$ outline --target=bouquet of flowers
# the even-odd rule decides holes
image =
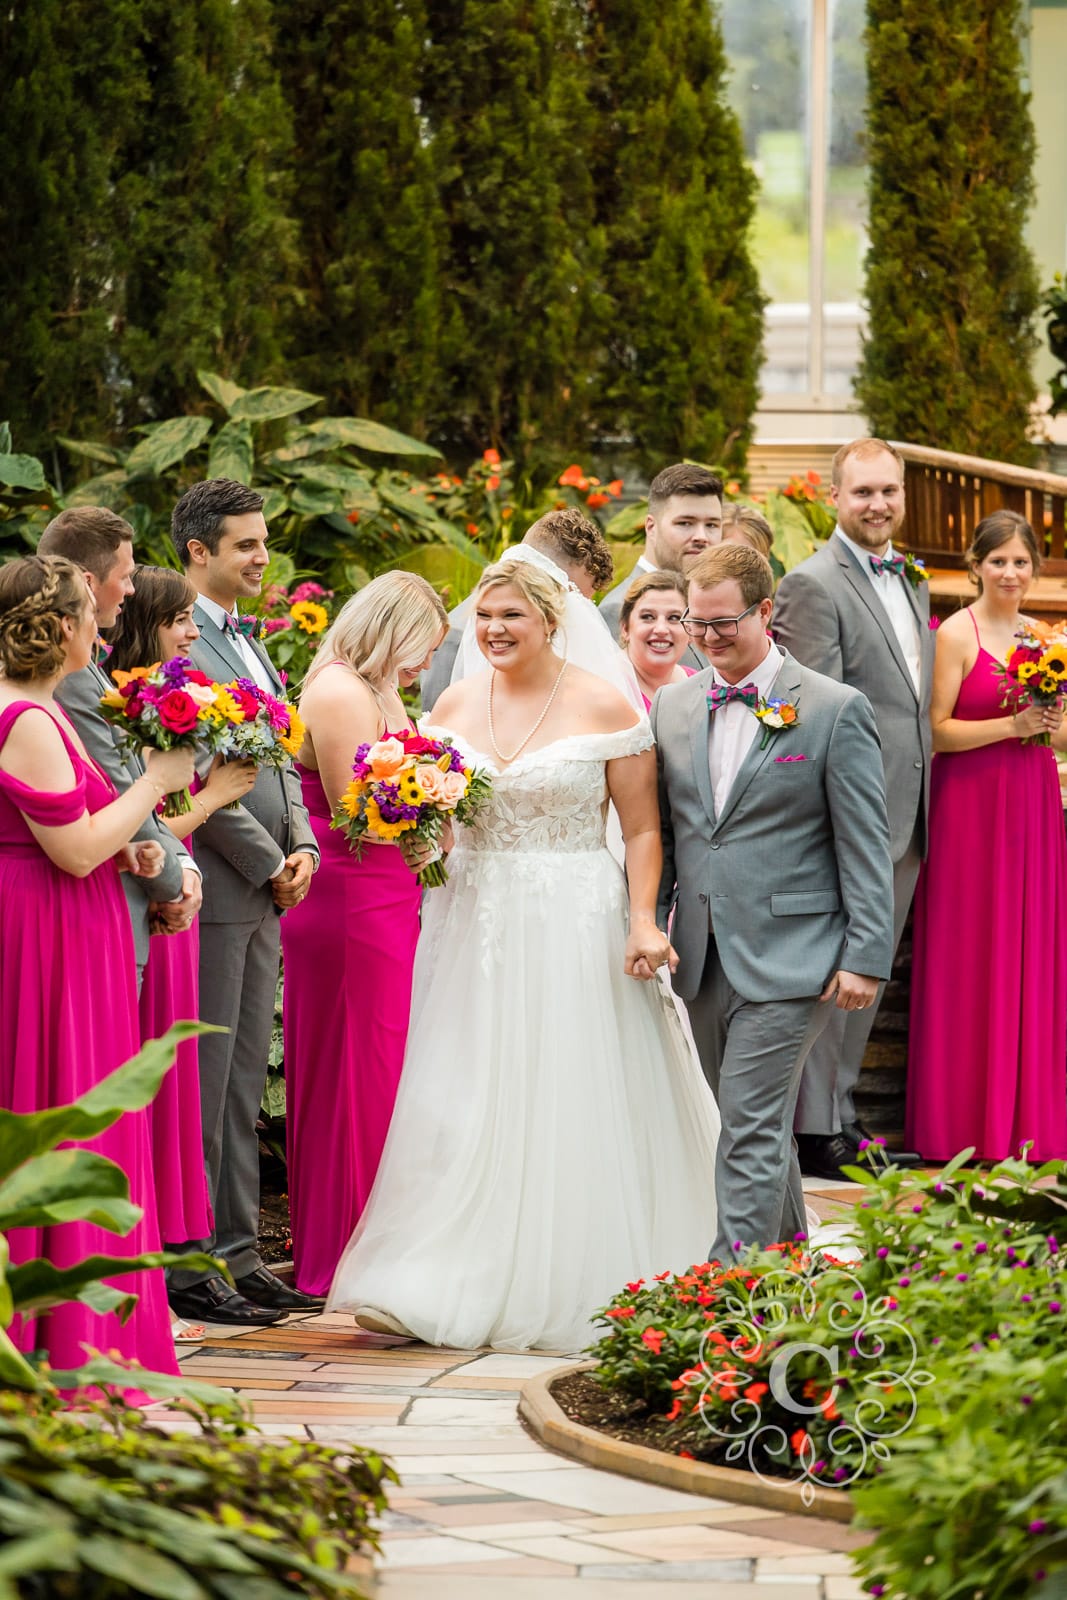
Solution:
[[[484,769],[468,766],[450,739],[430,739],[408,729],[359,746],[353,765],[353,778],[342,796],[331,826],[344,831],[358,859],[367,839],[400,842],[402,849],[408,840],[426,842],[439,847],[446,820],[453,818],[468,823],[491,795],[491,782]],[[439,855],[419,869],[416,876],[423,887],[442,886],[447,880],[447,872]]]
[[[220,750],[228,760],[252,760],[259,766],[284,767],[299,751],[304,741],[305,729],[296,707],[264,691],[251,678],[240,678],[222,685],[216,685],[225,719],[219,730],[213,748]]]
[[[114,686],[100,699],[103,718],[120,731],[120,742],[127,751],[148,747],[162,750],[199,744],[213,751],[223,749],[227,731],[239,716],[238,709],[205,674],[195,669],[187,658],[178,657],[170,661],[114,674]],[[188,788],[166,796],[163,809],[164,816],[179,816],[192,810]]]
[[[262,620],[262,642],[279,670],[297,683],[305,677],[323,636],[333,620],[334,592],[313,581],[304,581],[289,589],[280,583],[273,584],[263,592],[257,611]]]
[[[1017,629],[1016,634],[1019,643],[1013,647],[1005,664],[997,667],[1004,682],[1003,706],[1015,709],[1033,704],[1060,706],[1067,695],[1067,628],[1061,623],[1054,627],[1031,619]],[[1051,742],[1049,733],[1040,733],[1025,739],[1022,743],[1048,746]]]

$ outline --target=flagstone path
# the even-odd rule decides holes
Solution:
[[[516,1413],[519,1385],[526,1377],[564,1366],[566,1357],[440,1350],[361,1333],[346,1314],[290,1318],[275,1328],[259,1331],[211,1329],[204,1344],[181,1350],[183,1371],[243,1395],[263,1432],[337,1443],[356,1441],[387,1454],[402,1477],[383,1522],[379,1595],[385,1600],[678,1600],[687,1592],[704,1600],[858,1600],[863,1591],[851,1575],[848,1553],[861,1539],[844,1525],[681,1493],[592,1469],[546,1450],[526,1432]],[[159,1419],[171,1430],[192,1426],[185,1418]],[[824,1218],[833,1207],[815,1202]]]

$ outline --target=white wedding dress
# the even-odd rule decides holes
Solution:
[[[650,727],[644,718],[636,727],[611,735],[571,736],[520,757],[503,771],[453,733],[448,735],[493,777],[493,797],[474,825],[458,829],[446,886],[427,893],[414,973],[413,1005],[405,1063],[388,1140],[368,1207],[337,1269],[328,1309],[378,1308],[428,1344],[464,1348],[578,1350],[593,1336],[589,1318],[630,1280],[703,1261],[715,1233],[714,1160],[718,1119],[714,1101],[691,1055],[672,1002],[659,983],[639,983],[623,973],[628,904],[622,871],[605,846],[606,761],[650,748]]]

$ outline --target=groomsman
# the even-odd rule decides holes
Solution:
[[[258,1251],[259,1163],[256,1125],[265,1079],[280,959],[279,915],[305,897],[319,857],[294,768],[262,768],[254,787],[237,808],[216,810],[197,832],[196,850],[204,875],[204,902],[200,920],[200,1003],[202,1020],[224,1026],[228,1032],[203,1036],[199,1045],[205,1155],[215,1222],[215,1238],[188,1244],[221,1256],[234,1277],[236,1292],[221,1277],[177,1270],[170,1275],[170,1301],[178,1315],[232,1324],[271,1324],[288,1311],[319,1309],[325,1302],[288,1287],[264,1266]],[[189,652],[198,667],[218,682],[248,676],[266,691],[283,697],[284,687],[258,639],[254,619],[238,615],[237,599],[258,596],[269,557],[262,496],[239,483],[217,478],[193,485],[173,509],[172,538],[183,567],[199,592],[193,614],[201,635]]]
[[[96,603],[97,628],[106,629],[115,624],[125,598],[134,592],[133,528],[111,509],[97,506],[68,507],[48,524],[38,545],[40,555],[63,555],[82,567]],[[139,839],[159,842],[166,857],[160,876],[148,880],[125,872],[121,876],[132,922],[139,988],[149,953],[150,916],[171,933],[187,930],[201,905],[201,873],[195,862],[154,812],[133,837]],[[90,756],[122,794],[145,771],[139,756],[121,754],[112,728],[99,711],[101,698],[113,686],[105,671],[94,661],[89,666],[62,679],[55,696],[76,727]]]
[[[631,582],[640,574],[658,570],[674,571],[684,578],[700,553],[722,540],[723,510],[722,506],[723,482],[716,474],[698,465],[683,462],[666,467],[653,479],[649,491],[644,550],[629,575],[606,594],[598,607],[614,638],[619,639],[621,606]],[[681,662],[699,672],[708,666],[697,645],[691,643]]]
[[[791,1126],[804,1061],[836,1008],[848,1016],[871,1007],[892,960],[891,874],[884,789],[875,718],[863,694],[803,667],[769,640],[774,578],[766,558],[744,545],[724,544],[700,555],[690,568],[686,631],[702,640],[711,667],[684,682],[658,691],[650,710],[658,760],[664,861],[659,906],[661,927],[674,909],[671,936],[679,961],[672,985],[686,1005],[702,1064],[718,1103],[722,1122],[715,1174],[719,1228],[709,1257],[728,1263],[752,1244],[766,1246],[805,1231],[802,1188]]]
[[[929,713],[934,651],[926,577],[893,547],[905,516],[904,467],[898,451],[880,439],[866,437],[843,446],[832,460],[830,496],[837,510],[837,528],[824,547],[782,578],[771,623],[776,640],[807,666],[860,690],[872,705],[881,741],[892,849],[894,946],[899,942],[925,851],[931,751]],[[854,1094],[878,1003],[860,1013],[839,1013],[811,1051],[801,1086],[796,1125],[802,1170],[817,1176],[838,1177],[841,1166],[856,1161],[858,1140],[868,1135],[856,1117]]]
[[[591,599],[594,593],[611,579],[613,568],[612,555],[599,527],[575,508],[564,508],[546,513],[527,530],[521,542],[538,550],[559,565],[584,596]],[[471,605],[469,596],[449,612],[449,631],[421,682],[422,711],[429,712],[443,691],[448,687]]]

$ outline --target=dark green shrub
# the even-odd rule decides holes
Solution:
[[[868,59],[869,249],[866,264],[869,335],[856,392],[874,434],[1023,464],[1029,459],[1028,422],[1036,387],[1031,371],[1039,290],[1025,232],[1033,189],[1034,137],[1024,80],[1020,33],[1028,9],[1018,0],[869,0],[866,38]]]

